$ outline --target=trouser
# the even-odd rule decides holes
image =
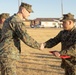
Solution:
[[[17,75],[16,72],[16,60],[7,58],[1,58],[0,63],[1,61],[1,75]]]
[[[72,67],[67,67],[63,68],[65,69],[65,75],[76,75],[76,66]]]

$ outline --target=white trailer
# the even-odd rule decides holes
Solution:
[[[45,21],[41,21],[41,27],[57,27],[58,29],[59,26],[57,22],[51,21],[52,22]]]

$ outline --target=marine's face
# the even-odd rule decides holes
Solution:
[[[24,19],[28,19],[29,15],[30,17],[30,12],[29,12],[24,8],[23,7],[22,14]]]
[[[67,21],[63,21],[63,23],[62,24],[64,29],[67,30],[69,25]]]
[[[6,19],[5,18],[1,18],[3,19],[0,19],[0,23],[3,24]]]
[[[70,20],[66,20],[68,21],[63,21],[63,25],[62,23],[64,30],[71,30],[74,25],[72,21]]]
[[[2,23],[4,23],[5,19],[4,17],[2,20]]]

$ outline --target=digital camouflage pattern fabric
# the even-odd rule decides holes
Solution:
[[[0,40],[1,38],[1,33],[3,24],[0,24]]]
[[[0,40],[1,38],[1,33],[3,25],[3,24],[6,18],[7,19],[9,17],[9,13],[3,13],[1,14],[0,15]],[[3,21],[1,20],[4,19]]]
[[[0,19],[4,19],[3,18],[7,19],[9,17],[9,13],[4,13],[0,14]]]
[[[75,68],[76,62],[76,29],[74,26],[70,31],[64,30],[60,31],[60,32],[56,37],[52,38],[45,42],[45,48],[51,48],[55,46],[56,45],[61,42],[61,49],[60,54],[63,55],[68,55],[72,57],[67,59],[62,59],[62,62],[61,67],[65,69],[67,69],[66,66],[70,67],[68,68],[70,69],[68,69],[70,73],[71,71],[70,70],[74,71],[73,74],[68,74],[71,75],[76,75],[76,70],[75,72],[76,66]],[[67,73],[66,75],[68,75]]]
[[[75,22],[74,15],[70,13],[66,14],[63,14],[63,16],[62,20],[59,21],[62,21],[71,20]]]
[[[25,24],[23,23],[24,21],[20,19],[18,15],[16,14],[6,20],[4,23],[2,30],[2,36],[0,46],[0,54],[2,66],[4,66],[4,70],[6,73],[8,69],[8,71],[7,75],[11,75],[11,74],[14,75],[16,75],[16,69],[15,71],[16,67],[15,64],[14,66],[15,61],[19,59],[20,51],[21,53],[20,40],[21,40],[27,45],[33,48],[39,49],[40,48],[40,44],[38,42],[37,44],[37,40],[36,42],[31,36],[29,36],[26,30]],[[12,70],[14,72],[12,73],[12,72]],[[11,67],[10,65],[11,63]]]
[[[27,8],[25,9],[31,13],[33,12],[32,7],[32,5],[25,3],[22,2],[21,5],[21,7]]]

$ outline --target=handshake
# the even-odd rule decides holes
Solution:
[[[53,53],[52,54],[57,57],[60,57],[60,53],[57,51],[53,51]],[[45,47],[45,43],[41,43],[40,46],[40,50],[43,50]]]
[[[43,50],[45,45],[43,44],[45,43],[41,43],[40,46],[40,48],[38,49]]]

